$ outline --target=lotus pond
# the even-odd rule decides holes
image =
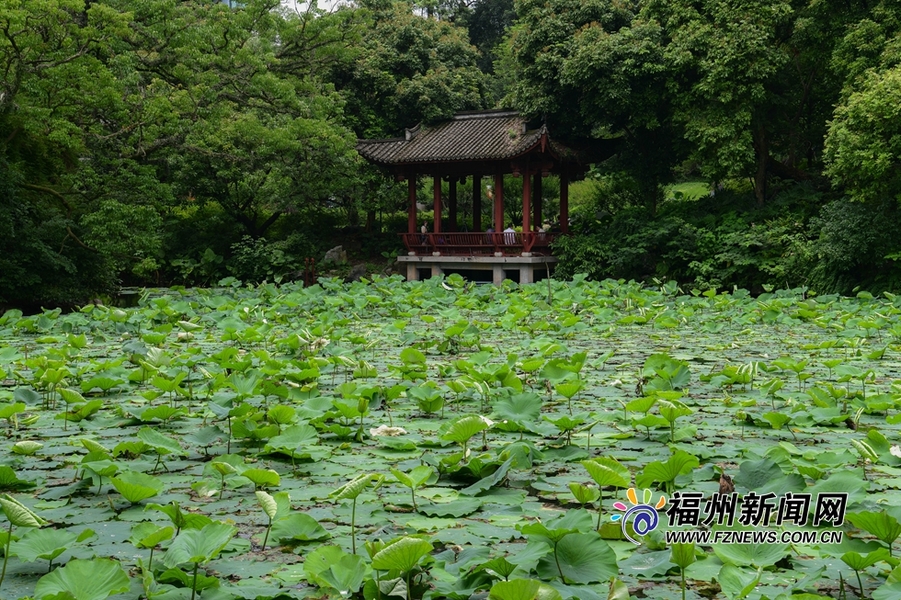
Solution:
[[[554,281],[525,286],[475,286],[453,277],[408,283],[394,277],[346,285],[329,279],[309,288],[268,285],[250,288],[228,280],[215,290],[150,290],[133,310],[90,305],[73,314],[8,312],[0,318],[0,424],[6,437],[0,465],[1,598],[72,599],[489,598],[501,600],[627,598],[901,598],[901,568],[892,547],[901,533],[901,411],[901,296],[817,296],[797,290],[763,294],[682,291],[674,284],[649,287],[623,282]],[[842,520],[815,524],[813,502],[784,522],[781,507],[744,530],[773,532],[777,543],[666,542],[674,530],[742,532],[742,526],[672,522],[671,508],[693,497],[704,505],[733,491],[743,504],[756,495],[778,499],[831,494],[847,498]],[[655,527],[620,517],[628,504],[664,502]],[[813,532],[783,539],[785,531]]]

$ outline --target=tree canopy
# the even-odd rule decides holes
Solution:
[[[445,21],[423,18],[413,13],[406,2],[363,2],[361,12],[364,25],[368,30],[357,55],[351,60],[336,64],[329,77],[347,103],[345,113],[349,124],[360,137],[374,138],[396,135],[398,131],[424,121],[431,122],[451,116],[455,111],[487,108],[485,75],[478,68],[478,51],[471,46],[464,30]]]
[[[315,4],[289,11],[277,0],[225,3],[212,0],[9,0],[0,7],[0,226],[0,303],[53,302],[80,299],[123,282],[209,282],[224,274],[246,277],[287,272],[331,240],[331,232],[357,227],[362,210],[371,234],[379,214],[387,236],[406,194],[355,154],[355,138],[395,136],[416,123],[438,121],[458,111],[498,107],[519,109],[575,144],[617,139],[621,151],[591,172],[591,198],[580,214],[597,229],[606,217],[648,224],[647,215],[662,219],[675,182],[689,179],[736,193],[734,201],[721,194],[719,207],[742,214],[792,205],[779,219],[801,223],[789,237],[809,245],[803,253],[783,247],[783,256],[834,256],[835,235],[822,228],[829,214],[845,214],[854,223],[891,219],[887,202],[899,200],[899,13],[894,2],[755,0],[738,4],[716,0],[484,0],[460,1],[365,0],[326,12]],[[696,267],[661,266],[647,254],[657,243],[641,243],[636,251],[657,270],[697,278]],[[901,242],[887,234],[867,250],[867,257],[901,255]],[[696,253],[721,238],[699,223]],[[387,238],[368,249],[376,254],[393,248]],[[639,268],[621,274],[646,277]]]
[[[313,215],[358,184],[361,162],[354,150],[354,130],[388,132],[417,120],[436,120],[458,110],[485,106],[482,74],[475,65],[478,52],[467,43],[464,29],[416,15],[408,3],[325,12],[312,6],[303,12],[284,11],[277,0],[250,0],[237,7],[205,0],[145,2],[134,0],[8,2],[0,11],[0,58],[5,75],[0,84],[0,156],[3,166],[3,225],[11,231],[4,300],[40,296],[49,279],[84,278],[87,270],[116,273],[139,258],[145,271],[154,269],[166,246],[165,223],[215,207],[223,227],[233,227],[233,235],[265,236],[284,215]]]
[[[510,100],[530,113],[563,117],[573,134],[588,137],[623,135],[639,156],[654,152],[646,163],[639,161],[641,175],[655,179],[689,159],[701,175],[714,181],[738,177],[751,178],[758,203],[765,204],[770,175],[805,181],[822,169],[824,134],[847,73],[836,67],[836,59],[850,44],[841,33],[853,27],[865,12],[842,3],[775,2],[767,0],[737,4],[715,0],[618,3],[601,0],[589,2],[523,0],[516,5],[521,16],[510,38],[517,82]],[[563,110],[574,101],[576,110]],[[640,150],[644,139],[648,149]]]

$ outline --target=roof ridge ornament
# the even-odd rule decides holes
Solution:
[[[405,128],[405,140],[410,141],[417,136],[421,128],[421,124],[417,124],[414,128]]]

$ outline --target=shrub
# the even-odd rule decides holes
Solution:
[[[17,188],[15,172],[0,157],[0,304],[35,308],[42,306],[70,305],[84,303],[95,295],[109,291],[117,282],[105,256],[76,242],[73,236],[83,235],[71,221],[59,212],[58,207],[45,194],[25,192]]]
[[[869,203],[854,202],[843,198],[824,205],[818,215],[810,221],[811,250],[815,258],[810,274],[810,285],[819,292],[851,293],[858,286],[873,292],[901,288],[901,270],[897,262],[901,255],[901,238],[896,225],[900,216],[896,201],[890,199]]]
[[[228,271],[234,276],[242,281],[258,283],[264,280],[272,281],[300,268],[304,256],[311,256],[313,249],[300,234],[294,234],[281,241],[270,242],[264,238],[255,239],[249,236],[244,236],[241,241],[232,245],[232,255],[227,264]]]
[[[163,221],[155,208],[138,204],[126,204],[110,199],[101,202],[97,210],[84,216],[81,222],[86,229],[85,241],[102,253],[117,276],[123,273],[133,273],[143,280],[156,271],[156,259],[161,257]]]
[[[661,205],[656,215],[636,203],[633,189],[623,183],[608,179],[597,187],[599,194],[594,212],[585,209],[578,217],[574,229],[583,233],[559,239],[553,248],[560,259],[556,274],[563,278],[582,272],[596,279],[604,278],[648,280],[655,278],[674,280],[704,289],[740,287],[759,292],[768,284],[789,288],[804,285],[810,279],[814,254],[808,223],[822,199],[821,195],[807,186],[790,186],[762,209],[757,207],[753,194],[722,191],[715,196],[689,199],[679,194]]]

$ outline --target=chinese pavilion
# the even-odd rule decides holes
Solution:
[[[583,178],[588,166],[589,156],[553,139],[545,125],[529,130],[527,120],[516,111],[495,110],[461,113],[448,120],[430,126],[420,125],[405,131],[404,137],[379,140],[359,140],[357,150],[363,157],[387,170],[397,178],[408,182],[408,229],[402,236],[408,255],[398,257],[398,261],[407,265],[407,279],[417,280],[423,272],[438,276],[448,270],[491,270],[496,284],[515,271],[520,283],[530,283],[558,260],[549,251],[555,236],[568,233],[568,182]],[[522,232],[504,231],[504,174],[523,178]],[[543,229],[542,178],[554,173],[560,177],[560,205],[559,226],[552,232]],[[421,231],[417,221],[417,179],[420,175],[432,177],[434,218],[431,230]],[[467,177],[473,177],[473,232],[458,232],[457,185]],[[492,230],[482,231],[482,178],[492,184]],[[449,182],[449,194],[444,202],[441,196],[441,179]],[[443,209],[447,207],[446,230],[442,227]]]

